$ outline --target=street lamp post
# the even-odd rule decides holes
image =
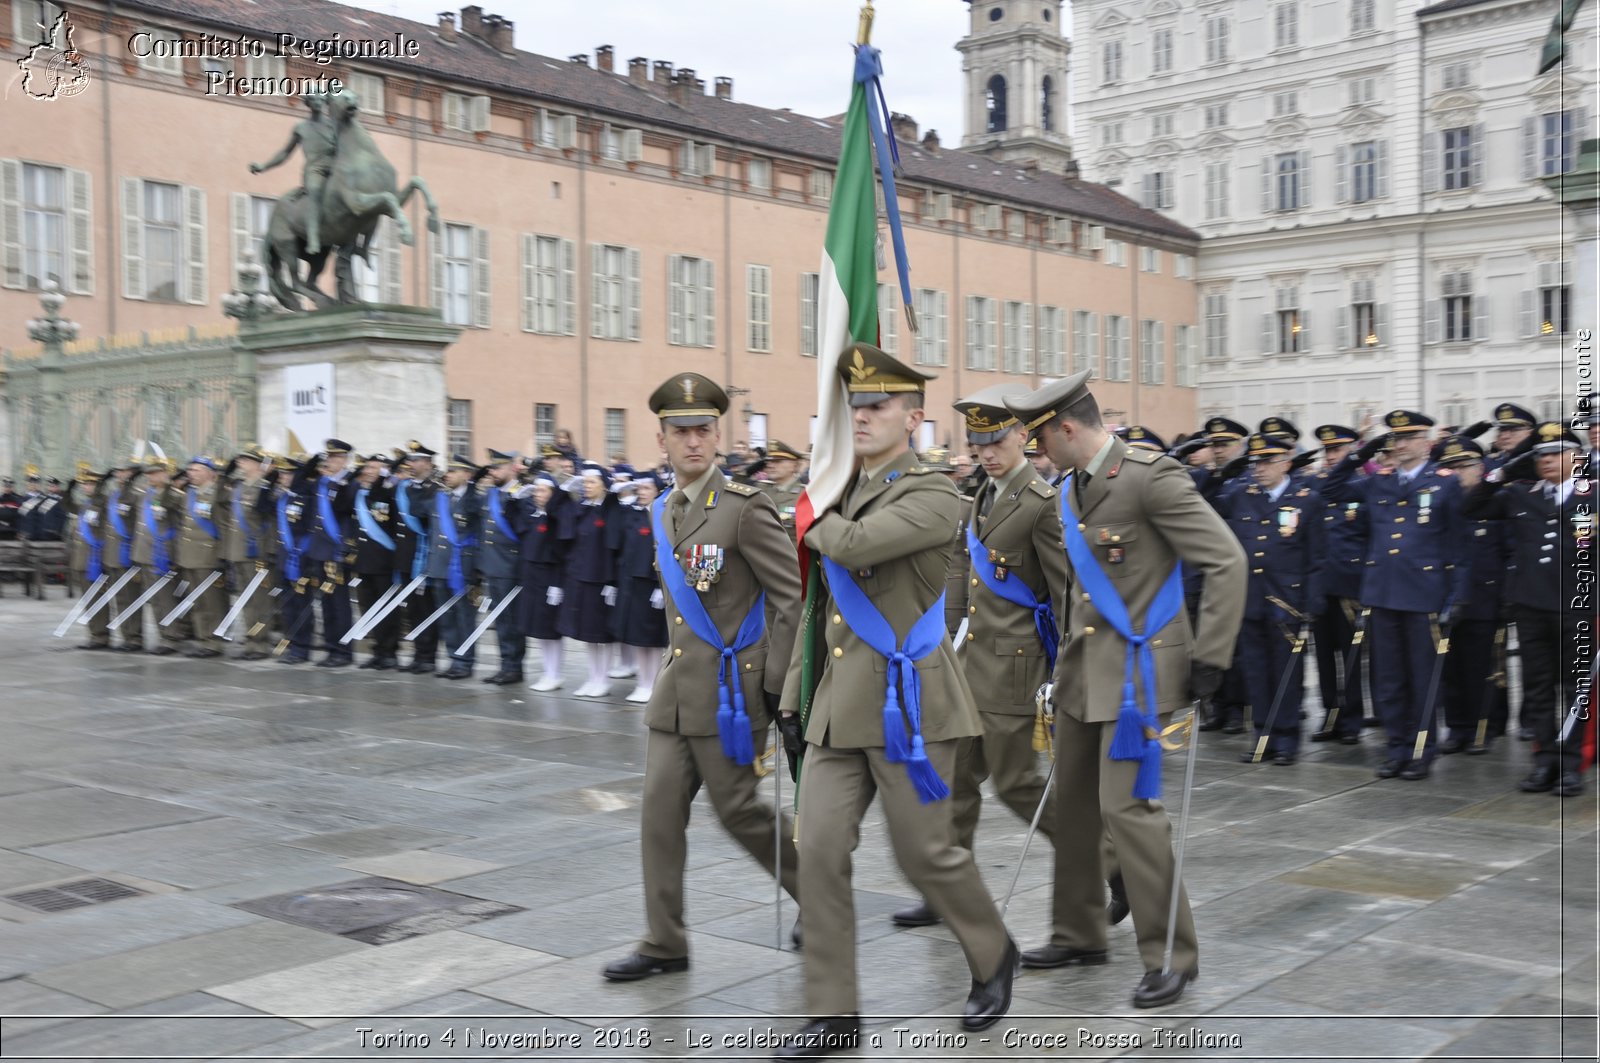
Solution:
[[[75,340],[79,333],[79,323],[63,317],[60,312],[66,300],[54,280],[45,280],[39,298],[45,316],[28,320],[26,324],[29,337],[42,345],[41,356],[37,362],[42,435],[37,441],[39,466],[65,476],[68,467],[70,440],[74,439],[65,392],[65,361],[64,344]]]

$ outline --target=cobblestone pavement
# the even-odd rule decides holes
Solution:
[[[803,997],[801,956],[785,942],[794,907],[775,912],[772,882],[726,838],[702,796],[691,832],[687,889],[693,969],[622,986],[603,983],[599,968],[632,947],[643,926],[637,831],[645,732],[624,680],[605,702],[408,675],[76,651],[50,633],[67,604],[22,600],[14,590],[0,604],[0,894],[0,1058],[147,1059],[295,1058],[769,1058],[763,1039],[796,1027]],[[1375,747],[1313,747],[1295,767],[1239,764],[1243,737],[1202,736],[1185,874],[1201,939],[1202,976],[1175,1009],[1139,1013],[1128,1002],[1140,972],[1129,923],[1112,931],[1110,965],[1019,975],[1012,1015],[984,1035],[957,1036],[969,975],[946,929],[894,930],[887,915],[914,898],[890,858],[881,819],[869,813],[855,867],[864,1004],[873,1041],[856,1058],[1596,1058],[1596,801],[1516,793],[1529,758],[1525,744],[1502,741],[1487,758],[1444,757],[1425,783],[1374,780]],[[1047,936],[1050,859],[1042,844],[1030,851],[1007,921],[1024,948]],[[991,800],[980,829],[978,860],[996,896],[1007,888],[1027,827]],[[100,893],[43,889],[98,877]]]

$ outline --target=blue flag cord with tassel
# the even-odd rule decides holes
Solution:
[[[880,50],[869,45],[856,45],[855,82],[865,85],[867,93],[867,113],[884,193],[884,202],[902,295],[902,302],[914,332],[916,327],[908,259],[898,202],[896,178],[901,166],[896,142],[886,134],[886,120],[890,114],[881,83],[883,70]]]

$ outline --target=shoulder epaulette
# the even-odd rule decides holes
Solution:
[[[758,488],[748,484],[739,482],[729,481],[724,485],[724,489],[733,493],[745,496],[752,496],[761,493]]]
[[[1125,460],[1147,465],[1153,464],[1167,455],[1142,447],[1128,449],[1124,456]]]
[[[918,465],[905,471],[905,475],[922,475],[931,473],[936,471],[926,466]]]
[[[1030,490],[1044,498],[1048,499],[1056,496],[1056,489],[1042,479],[1034,478],[1036,479],[1029,480],[1027,485]]]

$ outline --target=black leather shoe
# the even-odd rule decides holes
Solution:
[[[1428,762],[1414,760],[1407,763],[1399,776],[1402,780],[1411,781],[1419,781],[1427,778],[1430,773],[1430,766]]]
[[[166,656],[175,654],[177,652],[175,648],[164,645],[160,645],[149,650],[149,654],[157,656]]]
[[[1221,729],[1224,734],[1233,735],[1244,733],[1246,728],[1243,719],[1242,714],[1229,716]]]
[[[1020,958],[1022,966],[1032,969],[1048,969],[1074,965],[1090,966],[1108,963],[1108,950],[1082,949],[1053,944],[1047,944],[1042,946],[1022,952]]]
[[[964,1030],[981,1031],[993,1025],[1006,1014],[1011,1004],[1012,988],[1019,961],[1019,955],[1015,942],[1009,939],[998,969],[990,978],[983,982],[973,981],[961,1023]]]
[[[212,658],[221,656],[221,651],[215,649],[210,647],[198,647],[185,651],[186,656],[199,659]]]
[[[1314,732],[1310,737],[1310,741],[1316,743],[1323,743],[1336,740],[1341,737],[1336,732],[1329,730],[1323,729]]]
[[[1463,752],[1467,747],[1467,739],[1453,735],[1439,745],[1438,752],[1442,755],[1452,755]]]
[[[372,670],[378,667],[379,658],[373,657],[362,663],[358,666],[358,670]]]
[[[1361,741],[1359,733],[1352,733],[1343,735],[1339,737],[1339,742],[1344,745],[1357,745]]]
[[[904,928],[915,928],[936,925],[941,921],[939,916],[925,901],[917,905],[894,912],[891,918],[894,925]]]
[[[349,666],[352,662],[352,658],[340,656],[329,656],[318,662],[317,666],[324,668],[340,668]]]
[[[439,673],[442,677],[453,680],[465,679],[471,677],[471,669],[466,666],[457,664],[453,666],[445,672]]]
[[[1391,779],[1400,775],[1404,765],[1403,761],[1396,759],[1389,759],[1375,772],[1376,777],[1382,779]]]
[[[405,670],[417,675],[429,674],[435,672],[435,665],[433,661],[422,659],[416,659]]]
[[[648,956],[635,952],[621,960],[615,961],[605,967],[602,974],[609,981],[634,981],[660,974],[681,972],[687,970],[689,966],[688,958],[665,959]]]
[[[381,671],[393,670],[399,667],[397,658],[390,656],[375,658],[371,663],[372,669]]]
[[[1198,970],[1166,972],[1158,971],[1147,971],[1133,994],[1132,1005],[1138,1008],[1152,1008],[1166,1006],[1177,1002],[1182,997],[1186,984],[1198,979]]]
[[[833,1052],[856,1052],[859,1048],[860,1021],[858,1016],[840,1016],[813,1020],[797,1031],[785,1037],[774,1058],[781,1060],[800,1060],[821,1058]]]
[[[1239,759],[1240,763],[1256,763],[1256,757],[1253,745],[1251,748],[1240,754]]]
[[[248,650],[239,655],[238,659],[246,661],[253,661],[266,659],[270,655],[264,651],[256,650]]]
[[[1477,756],[1484,755],[1490,752],[1491,744],[1487,739],[1481,743],[1475,741],[1467,746],[1464,751],[1468,756]]]
[[[524,682],[524,677],[521,673],[511,672],[499,672],[483,678],[482,682],[494,685],[505,685]]]
[[[1530,774],[1518,783],[1518,789],[1523,792],[1532,793],[1548,792],[1555,787],[1558,774],[1555,768],[1550,766],[1538,766]]]
[[[1201,709],[1201,722],[1198,729],[1203,732],[1208,732],[1220,730],[1224,722],[1222,714],[1215,709],[1209,701],[1202,704]]]
[[[1109,899],[1107,905],[1107,919],[1108,925],[1115,926],[1121,923],[1130,913],[1131,907],[1127,899],[1123,880],[1120,873],[1108,880]]]
[[[297,665],[307,663],[310,659],[306,656],[288,654],[278,659],[280,663],[286,665]]]
[[[1286,751],[1278,751],[1272,755],[1272,763],[1276,766],[1291,766],[1295,764],[1297,760],[1297,756],[1294,752]]]
[[[87,642],[89,643],[77,644],[76,648],[83,650],[111,650],[110,643],[105,643]]]
[[[1577,771],[1573,771],[1562,774],[1554,790],[1558,797],[1570,797],[1581,796],[1584,792],[1584,781],[1582,773]]]
[[[802,923],[803,915],[797,915],[797,917],[791,931],[791,941],[793,945],[797,950],[803,948],[803,932]]]

